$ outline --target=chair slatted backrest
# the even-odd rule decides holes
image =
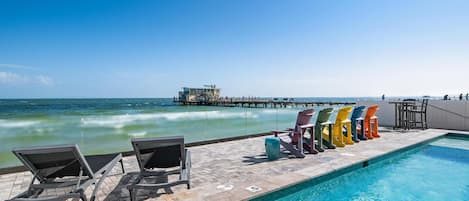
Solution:
[[[312,117],[314,113],[314,109],[305,109],[307,110],[300,111],[298,114],[297,118],[296,125],[304,125],[309,124]]]
[[[295,126],[295,130],[298,130],[298,127],[304,125],[310,124],[312,118],[314,113],[314,109],[305,109],[307,110],[300,111],[298,114]]]
[[[348,119],[350,114],[352,111],[353,107],[351,106],[346,106],[348,107],[344,107],[340,109],[339,110],[337,114],[336,120],[336,124],[338,124],[340,122]]]
[[[329,119],[333,111],[333,108],[325,108],[321,110],[320,111],[317,117],[316,124],[316,125],[320,125],[322,123],[329,121]]]
[[[320,110],[316,119],[316,123],[315,126],[316,132],[321,132],[321,124],[325,122],[328,122],[330,117],[332,114],[334,109],[332,108],[325,108],[321,110]]]
[[[371,105],[373,106],[369,106],[365,115],[365,119],[369,119],[374,116],[375,116],[376,113],[379,109],[379,105]]]
[[[354,108],[350,119],[353,121],[357,120],[356,119],[361,117],[363,112],[365,108],[365,106],[358,106]]]
[[[68,145],[50,146],[27,148],[17,148],[12,151],[16,156],[32,173],[35,177],[41,181],[54,180],[52,179],[71,176],[72,177],[79,177],[82,170],[82,176],[88,176],[89,178],[93,178],[94,174],[81,152],[76,144],[74,145]]]
[[[424,99],[422,100],[422,104],[421,108],[422,112],[425,112],[426,113],[428,105],[429,99]]]
[[[136,154],[139,166],[142,171],[146,169],[163,168],[167,168],[181,166],[184,168],[185,162],[185,153],[184,136],[175,136],[173,137],[168,137],[146,138],[140,138],[132,139],[132,145]]]

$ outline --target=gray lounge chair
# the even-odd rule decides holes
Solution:
[[[104,179],[119,161],[123,172],[122,156],[120,153],[97,155],[83,156],[80,151],[78,145],[74,145],[65,145],[27,148],[17,148],[12,151],[16,156],[33,175],[33,178],[27,190],[8,201],[61,201],[69,199],[79,199],[87,201],[85,193],[86,188],[93,184],[95,184],[90,200],[93,201],[98,190]],[[70,192],[60,195],[42,195],[43,192],[52,189],[58,189],[60,188],[71,188]]]
[[[144,189],[155,191],[159,189],[164,189],[168,193],[172,192],[170,187],[181,184],[186,184],[188,189],[190,189],[190,174],[191,162],[189,150],[185,149],[184,140],[184,136],[176,136],[174,137],[142,138],[132,139],[132,145],[135,152],[140,170],[138,177],[133,183],[127,186],[130,193],[131,200],[136,200],[137,196],[137,190]],[[162,183],[154,183],[142,182],[146,179],[165,178],[172,174],[179,174],[179,179],[175,181],[169,182],[166,180]]]

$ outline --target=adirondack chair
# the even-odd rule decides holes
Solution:
[[[292,154],[296,157],[301,158],[305,158],[304,151],[314,154],[318,153],[314,146],[314,137],[310,137],[309,142],[304,142],[304,135],[306,130],[310,130],[311,136],[314,136],[314,125],[310,123],[312,117],[314,113],[314,109],[308,109],[299,112],[296,120],[295,127],[282,131],[272,131],[273,134],[280,139],[280,144]]]
[[[379,110],[379,106],[377,105],[373,105],[369,107],[368,107],[367,111],[365,115],[364,122],[364,133],[367,139],[379,138],[380,136],[378,132],[378,117],[375,115],[378,110]]]
[[[336,117],[335,123],[333,127],[332,134],[328,129],[324,129],[322,133],[323,135],[323,139],[330,139],[332,136],[332,142],[330,141],[328,142],[333,144],[337,147],[343,147],[347,144],[354,144],[351,134],[351,120],[348,118],[353,108],[354,107],[348,106],[338,110],[338,113]],[[345,131],[346,133],[346,137],[344,134],[343,129],[344,125],[346,127]]]
[[[333,111],[333,108],[326,108],[319,111],[315,126],[315,137],[317,141],[316,148],[319,152],[323,152],[325,147],[326,148],[331,149],[335,149],[335,146],[331,143],[328,142],[332,140],[332,135],[328,136],[331,138],[328,140],[324,140],[322,137],[322,133],[320,132],[324,129],[329,129],[329,132],[332,132],[333,124],[329,119]]]
[[[365,106],[356,106],[353,111],[350,120],[351,118],[352,134],[352,139],[353,141],[358,143],[361,140],[367,140],[359,137],[361,136],[358,134],[358,130],[364,131],[363,129],[359,129],[364,127],[364,118],[361,117],[365,108]],[[364,136],[363,133],[362,136]]]

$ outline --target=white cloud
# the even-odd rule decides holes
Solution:
[[[54,83],[52,79],[50,77],[42,75],[38,75],[40,76],[36,76],[36,80],[41,84],[45,85],[46,86],[50,86],[54,85]]]
[[[19,84],[26,83],[30,80],[29,79],[28,77],[13,73],[9,72],[0,72],[0,83],[3,84]]]
[[[11,85],[36,84],[46,86],[53,86],[54,82],[52,78],[48,77],[49,76],[40,75],[33,77],[18,74],[10,72],[1,72],[0,70],[0,84]]]

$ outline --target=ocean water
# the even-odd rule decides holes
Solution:
[[[343,175],[318,184],[311,182],[306,182],[283,190],[283,192],[275,192],[253,200],[304,201],[327,200],[334,201],[365,200],[387,201],[396,200],[423,201],[458,200],[465,201],[469,200],[469,140],[466,138],[452,138],[443,138],[413,150],[355,171]]]
[[[177,135],[184,135],[187,142],[191,142],[268,132],[274,130],[290,127],[294,124],[297,112],[303,108],[250,108],[199,106],[182,106],[173,104],[172,99],[31,99],[17,100],[0,100],[0,168],[19,165],[19,162],[10,151],[15,147],[25,147],[43,145],[76,143],[84,153],[91,154],[131,150],[130,139],[137,137],[147,137]],[[353,101],[355,98],[316,98],[304,99],[300,100],[331,101]]]

